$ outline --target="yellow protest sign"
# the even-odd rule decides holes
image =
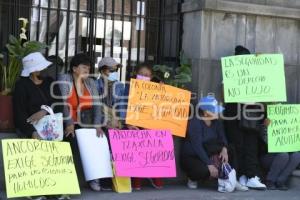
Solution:
[[[186,134],[187,122],[189,114],[191,92],[181,89],[167,85],[146,81],[141,80],[131,79],[130,84],[129,98],[127,110],[126,123],[131,125],[138,126],[143,128],[152,129],[169,129],[172,133],[174,135],[182,137],[185,137]]]
[[[71,152],[70,144],[65,142],[56,142],[44,141],[29,139],[10,139],[6,140],[2,140],[2,145],[4,165],[7,196],[8,198],[43,195],[68,194],[80,194],[80,190]]]

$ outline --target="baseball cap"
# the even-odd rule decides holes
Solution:
[[[121,66],[121,64],[116,61],[116,60],[111,57],[105,57],[103,58],[102,58],[100,62],[98,64],[98,68],[100,69],[104,66],[110,67],[109,68],[109,70],[112,70],[117,68]]]
[[[217,113],[222,113],[224,111],[224,107],[223,107],[219,105],[218,106],[218,101],[216,100],[214,96],[208,96],[200,98],[199,103],[198,101],[199,108],[203,110],[204,111],[208,111],[212,113],[219,114]]]

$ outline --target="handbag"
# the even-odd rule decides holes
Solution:
[[[114,177],[112,178],[113,186],[114,191],[118,193],[131,193],[132,191],[131,182],[131,178],[129,177],[120,177],[116,176],[116,173],[114,163],[113,165],[113,169]]]
[[[54,113],[51,107],[44,105],[42,105],[41,108],[42,109],[46,111],[50,114],[45,116],[36,123],[34,124],[33,125],[37,132],[40,138],[44,140],[53,141],[62,141],[63,139],[63,114],[61,113]]]
[[[237,181],[236,177],[236,173],[235,169],[234,169],[227,163],[223,163],[221,168],[221,172],[218,179],[218,191],[223,193],[228,192],[233,192],[235,189]]]

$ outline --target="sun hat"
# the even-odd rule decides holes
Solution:
[[[31,53],[23,58],[22,61],[23,69],[21,73],[21,76],[24,77],[29,77],[29,75],[33,72],[41,71],[45,69],[50,65],[53,63],[46,60],[45,57],[41,54],[43,53],[37,52],[33,52],[35,53]]]
[[[200,98],[199,102],[198,103],[199,108],[203,110],[204,111],[208,111],[212,113],[219,114],[217,113],[222,113],[224,111],[224,107],[223,107],[219,105],[218,106],[218,101],[216,100],[214,96],[208,96]]]

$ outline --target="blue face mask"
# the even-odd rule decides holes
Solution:
[[[118,81],[119,80],[119,76],[118,72],[111,72],[108,77],[108,80],[111,81]]]

